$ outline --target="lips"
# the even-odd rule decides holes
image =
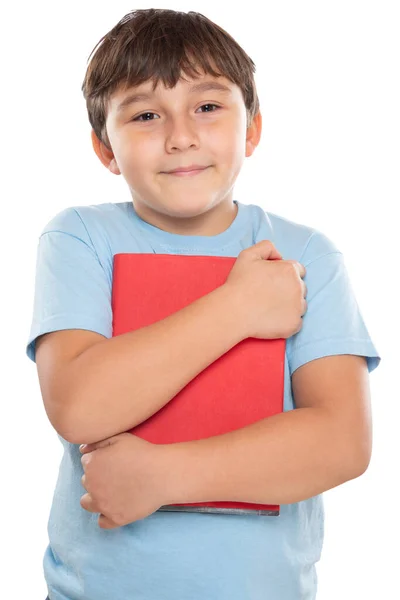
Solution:
[[[183,178],[191,178],[201,174],[206,171],[208,171],[208,167],[203,167],[199,168],[190,170],[182,170],[167,172],[163,174]]]
[[[205,168],[200,169],[185,171],[177,171],[166,173],[166,174],[177,177],[181,177],[186,178],[195,176],[200,174],[204,172],[209,168],[207,167]]]
[[[188,172],[205,170],[209,166],[195,165],[191,165],[191,166],[179,168],[166,172],[165,173],[167,174],[184,173]]]
[[[198,169],[181,170],[177,170],[175,171],[169,172],[169,174],[174,174],[189,173],[196,172],[200,171],[205,170],[205,166],[204,168]]]

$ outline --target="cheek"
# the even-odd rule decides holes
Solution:
[[[228,140],[225,138],[221,143],[219,149],[219,161],[224,163],[232,169],[236,171],[241,166],[244,159],[245,153],[245,141],[236,135],[231,135]]]
[[[142,176],[147,172],[156,170],[160,165],[160,161],[158,157],[161,155],[159,151],[156,151],[155,144],[150,142],[147,137],[146,141],[126,140],[120,153],[123,171],[133,177],[140,175]]]
[[[236,122],[227,125],[218,131],[212,131],[208,143],[212,143],[212,148],[219,152],[220,156],[226,157],[230,162],[234,161],[244,153],[246,130]]]

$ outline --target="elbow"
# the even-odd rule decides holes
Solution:
[[[359,461],[358,466],[358,475],[356,476],[360,476],[364,474],[367,470],[369,466],[371,457],[369,454],[369,456],[365,458],[365,457],[361,460]]]
[[[364,474],[367,470],[369,466],[371,458],[371,452],[354,452],[354,461],[348,461],[352,466],[350,473],[348,471],[348,480],[357,478]]]
[[[357,466],[357,476],[360,476],[366,472],[369,466],[371,460],[372,452],[372,435],[368,435],[363,440],[362,438],[360,446],[358,449],[356,464]]]
[[[81,439],[85,436],[80,435],[73,426],[69,426],[65,424],[63,424],[55,429],[60,436],[71,444],[75,444],[90,443]]]
[[[98,436],[91,434],[88,425],[75,413],[67,415],[57,423],[56,429],[60,436],[72,444],[88,444],[97,442],[99,440]]]
[[[120,432],[111,428],[109,420],[94,413],[91,406],[82,402],[82,398],[78,397],[76,402],[72,402],[54,421],[53,425],[61,437],[72,444],[80,445],[81,444],[89,444],[96,443]]]
[[[77,417],[76,411],[72,410],[69,403],[63,403],[62,406],[49,406],[45,404],[45,408],[47,416],[52,426],[61,437],[72,444],[91,443],[92,440],[87,440],[88,436],[84,429],[83,425]]]
[[[77,444],[86,443],[83,441],[81,441],[82,436],[78,428],[72,419],[68,418],[64,415],[51,416],[48,412],[47,414],[50,422],[53,427],[58,434],[65,440],[73,444]]]

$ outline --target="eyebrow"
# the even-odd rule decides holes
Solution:
[[[227,94],[231,94],[232,90],[224,84],[219,83],[215,81],[210,81],[206,82],[195,84],[189,89],[189,93],[208,91],[213,90],[223,92]],[[117,108],[117,112],[121,111],[129,105],[144,100],[149,100],[153,98],[153,94],[147,93],[135,93],[128,96],[119,104]]]

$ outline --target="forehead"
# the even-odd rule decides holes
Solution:
[[[164,94],[172,93],[176,90],[186,95],[193,95],[209,91],[213,91],[228,97],[233,97],[239,90],[238,86],[223,76],[217,77],[207,74],[194,78],[187,78],[182,75],[175,87],[176,88],[166,88],[160,79],[153,91],[154,82],[153,78],[139,85],[120,88],[114,93],[110,101],[113,108],[117,114],[123,112],[123,110],[132,104],[158,97]]]

